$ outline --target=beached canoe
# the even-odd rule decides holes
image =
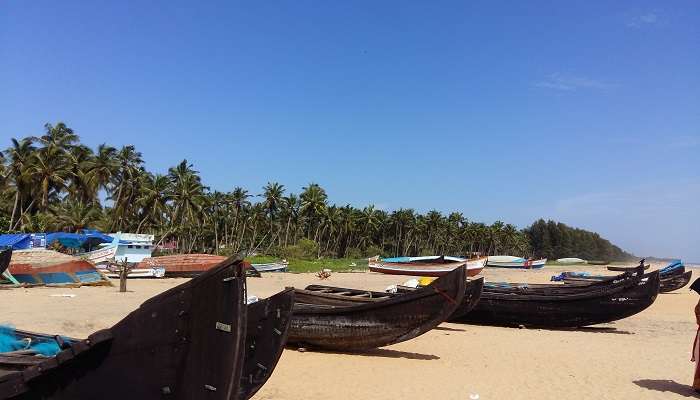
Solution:
[[[509,256],[490,256],[485,264],[489,267],[502,268],[531,269],[536,269],[543,268],[547,261],[547,259],[542,259],[534,260],[528,259]]]
[[[178,254],[176,255],[171,255],[145,258],[144,260],[137,264],[136,269],[147,269],[157,267],[164,268],[166,277],[191,277],[199,275],[203,273],[227,259],[223,256],[207,254]]]
[[[640,260],[638,265],[634,266],[609,266],[608,265],[607,270],[615,272],[624,272],[633,271],[643,266],[644,270],[647,270],[650,268],[650,264],[645,264],[645,260],[644,258]]]
[[[371,349],[405,341],[418,336],[432,329],[449,318],[462,302],[465,291],[465,267],[459,267],[438,279],[431,285],[409,293],[374,302],[356,303],[344,305],[326,305],[327,296],[316,292],[299,289],[295,290],[295,302],[288,342],[297,346],[339,351],[357,351]]]
[[[571,257],[567,257],[569,258],[560,258],[555,261],[559,264],[586,264],[587,262],[586,260],[579,258]]]
[[[657,271],[644,275],[641,268],[635,271],[628,272],[613,280],[566,285],[562,284],[524,284],[506,283],[500,284],[486,283],[481,298],[473,310],[463,317],[464,322],[488,325],[519,326],[549,328],[574,328],[615,321],[641,312],[654,302],[659,292],[659,275]]]
[[[668,293],[679,289],[686,286],[689,282],[692,276],[692,271],[686,271],[683,265],[678,266],[670,266],[660,270],[659,269],[660,293]],[[556,276],[552,276],[552,280],[563,281],[568,284],[573,283],[597,282],[604,281],[608,281],[616,279],[620,279],[622,275],[609,276],[601,275],[594,275],[584,272],[564,272]]]
[[[68,286],[75,287],[85,285],[111,285],[110,281],[103,276],[90,262],[76,257],[45,249],[14,250],[7,271],[19,284],[26,286]]]
[[[370,271],[386,274],[414,276],[428,276],[435,277],[442,276],[459,267],[465,266],[467,271],[467,276],[471,277],[480,274],[485,265],[486,258],[468,259],[446,256],[424,256],[422,257],[402,257],[382,259],[370,259],[368,266]]]
[[[288,262],[277,262],[273,263],[251,264],[252,268],[259,272],[286,272],[288,268]]]
[[[0,354],[0,400],[14,397],[50,399],[94,399],[111,400],[138,399],[239,399],[244,361],[246,333],[246,299],[243,263],[238,261],[228,261],[196,278],[150,299],[111,328],[98,331],[83,340],[66,340],[59,336],[33,335],[16,332],[17,339],[29,349]],[[49,356],[38,356],[48,345],[57,352]],[[34,343],[46,345],[32,347]]]
[[[318,285],[310,285],[305,288],[306,291],[312,291],[321,294],[316,300],[316,302],[331,305],[345,305],[351,303],[363,303],[380,301],[417,290],[416,288],[403,286],[397,286],[397,293],[382,292]],[[465,287],[465,295],[460,305],[447,320],[457,319],[472,310],[480,298],[484,283],[484,277],[467,281]]]

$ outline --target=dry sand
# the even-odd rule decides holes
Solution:
[[[445,323],[438,328],[410,341],[360,354],[340,354],[286,350],[272,377],[254,398],[282,400],[347,399],[419,399],[430,398],[443,400],[479,398],[484,400],[497,399],[679,399],[691,397],[692,367],[689,358],[696,327],[693,312],[698,296],[685,289],[669,294],[662,294],[650,308],[635,316],[610,324],[570,331],[503,328]],[[86,287],[73,289],[43,288],[0,290],[0,323],[9,323],[19,328],[82,337],[97,329],[109,327],[148,298],[186,280],[182,279],[129,280],[129,293],[120,294],[114,287]],[[265,297],[287,286],[303,287],[308,284],[321,282],[312,274],[269,274],[261,278],[249,279],[249,294]],[[564,270],[605,271],[600,267],[581,267],[555,268],[548,266],[537,271],[487,269],[483,273],[489,281],[547,282],[550,276]],[[402,282],[410,278],[369,273],[336,273],[324,284],[380,290],[391,284]],[[74,294],[72,298],[51,295]]]

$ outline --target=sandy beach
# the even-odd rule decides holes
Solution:
[[[478,398],[487,399],[678,399],[693,397],[691,389],[693,366],[689,359],[696,326],[693,313],[698,296],[685,288],[673,293],[660,295],[651,307],[638,315],[610,324],[567,331],[507,328],[444,323],[439,328],[410,341],[360,354],[342,354],[286,349],[272,377],[254,398],[282,400],[345,398],[372,399],[398,398],[403,399],[438,398],[442,400]],[[150,297],[185,281],[185,279],[129,280],[129,292],[120,294],[115,287],[49,288],[0,290],[0,322],[24,329],[82,337],[98,329],[109,327]],[[313,283],[382,290],[388,285],[402,282],[410,278],[360,272],[356,273],[334,273],[329,280],[321,281],[313,274],[271,274],[249,280],[249,294],[265,297],[287,286],[303,287]],[[604,267],[548,267],[535,271],[488,269],[482,273],[488,281],[547,282],[552,274],[571,269],[604,272]]]

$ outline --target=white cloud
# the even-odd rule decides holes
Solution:
[[[540,81],[534,83],[534,86],[542,88],[565,91],[572,91],[580,89],[606,89],[612,87],[610,84],[597,80],[579,76],[564,75],[556,73],[550,75],[547,79]]]
[[[639,28],[644,26],[648,26],[656,24],[659,22],[659,17],[657,13],[651,12],[647,13],[633,16],[628,18],[626,25],[633,28]]]

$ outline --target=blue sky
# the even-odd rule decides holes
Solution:
[[[366,1],[338,2],[297,0],[268,2],[139,2],[5,1],[0,7],[0,139],[9,146],[9,138],[39,133],[45,122],[65,121],[89,144],[135,145],[145,155],[148,169],[163,172],[183,158],[191,160],[212,189],[229,190],[240,184],[255,193],[268,181],[278,181],[294,192],[311,181],[326,187],[332,202],[362,206],[371,203],[388,210],[404,207],[460,211],[471,219],[490,223],[498,219],[524,227],[540,216],[598,232],[637,255],[677,256],[700,262],[700,73],[700,5],[695,1],[649,2],[482,2]]]

